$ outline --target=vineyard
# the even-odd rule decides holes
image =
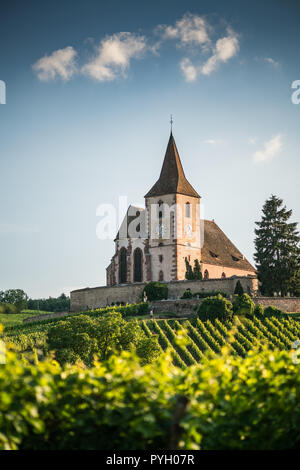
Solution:
[[[175,365],[182,368],[205,361],[214,355],[221,354],[222,348],[226,346],[231,355],[245,357],[249,350],[266,346],[272,350],[276,349],[290,351],[292,342],[300,339],[300,322],[289,316],[278,315],[270,317],[260,316],[234,316],[233,321],[208,320],[202,321],[197,317],[190,320],[174,319],[141,320],[140,325],[148,337],[155,335],[158,339],[161,350],[165,351],[169,348]],[[64,320],[53,318],[47,320],[11,326],[5,329],[5,340],[19,346],[22,351],[33,347],[42,348],[46,345],[48,332],[52,325]]]
[[[213,356],[221,353],[223,347],[227,347],[231,355],[245,357],[249,350],[266,346],[271,350],[290,350],[292,343],[300,338],[300,323],[292,318],[272,317],[260,317],[254,316],[250,318],[236,316],[233,321],[226,321],[222,322],[217,319],[213,321],[202,321],[198,318],[190,321],[166,320],[153,320],[141,322],[142,327],[147,336],[157,335],[160,346],[163,351],[169,348],[172,355],[174,364],[182,368],[204,361]]]

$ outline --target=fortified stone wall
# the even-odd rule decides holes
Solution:
[[[88,288],[72,291],[70,295],[71,299],[71,303],[70,312],[77,312],[88,309],[99,308],[118,303],[132,303],[137,302],[141,298],[142,292],[146,283],[138,283],[130,285]],[[242,277],[234,276],[230,278],[187,281],[188,280],[167,282],[169,299],[174,300],[180,298],[185,290],[189,288],[193,293],[200,292],[207,292],[217,290],[222,291],[232,296],[237,282],[239,279],[245,292],[254,295],[258,292],[258,282],[256,276]]]
[[[276,307],[285,312],[300,312],[300,297],[257,297],[253,299],[256,304],[261,304],[265,307],[272,305]]]
[[[169,313],[173,316],[183,317],[188,317],[193,315],[197,310],[199,306],[203,301],[205,299],[180,299],[176,300],[165,300],[152,302],[151,305],[154,311],[154,315],[162,313]],[[283,298],[269,297],[256,297],[252,300],[257,304],[261,304],[265,307],[270,306],[274,306],[278,308],[284,312],[300,312],[300,298],[291,298],[287,297]]]

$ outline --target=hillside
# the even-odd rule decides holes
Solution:
[[[226,345],[231,355],[245,357],[249,350],[266,346],[270,349],[291,350],[291,343],[300,338],[300,321],[286,315],[280,315],[271,317],[257,316],[248,317],[240,316],[235,316],[233,321],[208,320],[204,321],[195,318],[190,320],[171,319],[161,320],[155,320],[141,319],[141,325],[147,336],[157,335],[161,349],[165,351],[169,346],[172,355],[174,364],[182,368],[204,361],[211,356],[221,354],[223,349]],[[12,326],[5,329],[6,340],[18,345],[23,350],[34,345],[40,348],[46,345],[48,331],[51,326],[62,319],[55,318],[42,321]],[[90,312],[89,316],[98,316],[100,312]]]

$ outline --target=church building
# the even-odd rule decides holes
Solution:
[[[159,178],[145,196],[145,209],[130,205],[115,240],[115,252],[107,269],[107,286],[111,286],[154,281],[171,281],[184,280],[186,271],[186,259],[192,267],[197,259],[200,263],[203,279],[210,279],[225,278],[233,276],[255,276],[255,269],[229,239],[214,221],[201,219],[200,208],[200,196],[186,178],[172,132],[171,132]]]

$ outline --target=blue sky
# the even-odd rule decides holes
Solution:
[[[97,208],[102,203],[117,204],[119,195],[127,196],[128,202],[143,204],[143,197],[158,178],[169,134],[170,113],[174,118],[174,134],[187,178],[202,197],[205,218],[214,219],[245,255],[252,261],[255,220],[259,220],[262,204],[272,194],[279,195],[293,212],[293,220],[300,220],[299,157],[299,128],[300,106],[291,103],[292,82],[300,78],[299,55],[299,3],[291,1],[189,1],[109,2],[56,1],[2,1],[0,41],[0,80],[6,81],[6,105],[0,104],[0,209],[0,289],[23,288],[31,297],[56,295],[74,288],[104,285],[106,268],[114,251],[113,241],[96,238]]]

